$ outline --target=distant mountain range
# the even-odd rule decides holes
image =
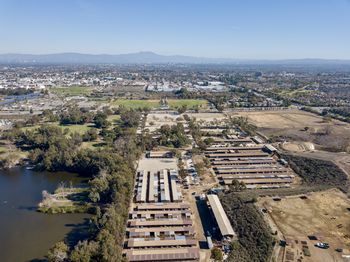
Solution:
[[[117,55],[101,54],[95,55],[91,54],[71,53],[43,54],[45,55],[21,54],[0,54],[0,63],[3,64],[287,64],[308,65],[306,64],[326,65],[337,64],[335,65],[345,64],[350,65],[350,60],[337,60],[315,59],[302,59],[280,60],[247,60],[235,59],[213,58],[198,57],[177,55],[161,55],[151,52],[139,52],[137,53],[121,54]]]

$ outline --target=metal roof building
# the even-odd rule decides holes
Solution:
[[[184,239],[176,240],[178,239],[164,240],[146,240],[141,238],[141,239],[135,238],[137,239],[129,239],[126,245],[130,248],[138,248],[157,247],[175,247],[186,246],[190,247],[196,245],[196,240],[192,239]]]
[[[136,206],[136,210],[186,210],[190,209],[190,205],[186,203],[175,203],[172,202],[168,203],[161,203],[139,204]]]
[[[148,180],[147,177],[148,179],[147,173],[146,175],[143,171],[142,174],[142,182],[141,193],[141,197],[140,201],[142,202],[146,202],[147,194],[147,184]]]
[[[134,261],[182,261],[198,259],[199,257],[199,249],[194,247],[189,248],[175,248],[149,249],[127,250],[126,255],[129,261],[133,262]]]
[[[148,198],[148,202],[155,202],[155,178],[154,180],[155,175],[152,173],[150,173],[149,176],[149,187],[148,191],[149,189]]]
[[[226,214],[217,195],[207,195],[208,200],[216,220],[219,227],[221,233],[223,237],[227,236],[232,237],[236,236],[236,235]]]
[[[190,219],[160,219],[158,220],[129,220],[129,226],[132,227],[146,227],[173,226],[179,225],[182,226],[192,226],[192,220]]]

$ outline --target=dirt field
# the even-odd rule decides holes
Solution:
[[[295,196],[283,198],[279,201],[275,201],[271,198],[261,198],[258,202],[258,206],[265,208],[269,213],[265,216],[273,228],[277,228],[283,236],[289,243],[284,254],[284,260],[280,257],[282,261],[297,261],[302,251],[302,246],[308,246],[311,256],[303,256],[305,261],[347,261],[341,257],[341,253],[335,251],[336,248],[350,249],[350,200],[341,191],[334,189],[326,191],[308,194],[307,199],[303,199],[299,196]],[[314,246],[316,242],[326,242],[330,244],[330,249],[320,249]],[[307,236],[316,236],[318,240],[312,240]],[[289,259],[285,259],[287,255]],[[303,243],[300,241],[307,241]]]
[[[227,117],[224,114],[220,113],[188,113],[186,114],[192,118],[194,117],[198,121],[203,121],[207,122],[218,121],[222,120]]]
[[[346,145],[350,145],[350,124],[345,123],[337,120],[332,120],[329,122],[323,120],[323,118],[317,115],[295,109],[296,110],[266,111],[260,111],[244,112],[230,113],[231,116],[246,116],[251,122],[257,126],[259,131],[268,136],[284,136],[288,141],[311,142],[322,148],[330,148],[343,150]]]
[[[171,125],[176,125],[178,122],[181,123],[185,124],[186,121],[184,120],[182,116],[178,115],[166,114],[159,114],[152,113],[148,114],[146,123],[145,128],[149,130],[151,132],[153,132],[159,129],[161,126],[166,125],[173,126]],[[178,118],[179,120],[179,121],[177,120]]]
[[[159,159],[147,158],[143,158],[139,160],[138,166],[138,170],[145,170],[149,171],[154,172],[164,169],[173,169],[177,170],[177,159],[175,158],[163,158]]]

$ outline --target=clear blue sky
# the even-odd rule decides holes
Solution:
[[[63,52],[104,53],[114,54],[144,51],[151,51],[165,55],[175,54],[199,56],[258,59],[307,58],[327,58],[350,59],[350,0],[122,0],[0,0],[0,53],[33,53],[38,54]]]

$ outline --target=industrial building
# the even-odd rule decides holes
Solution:
[[[214,195],[207,195],[208,203],[219,228],[221,235],[225,238],[232,238],[236,237],[236,235],[226,214],[217,195],[212,194]]]
[[[237,138],[229,140],[216,141],[216,143],[210,147],[207,148],[205,154],[208,159],[210,159],[213,169],[221,182],[227,185],[231,185],[233,180],[237,180],[244,183],[247,188],[273,188],[290,187],[294,180],[294,174],[292,170],[281,163],[275,153],[276,153],[277,149],[270,145],[255,144],[251,139],[247,138],[243,139],[248,143],[242,143],[238,147],[236,142],[228,142],[231,141],[244,140],[242,139]]]
[[[178,202],[182,200],[182,195],[177,182],[178,178],[178,174],[176,170],[170,170],[164,169],[157,172],[146,171],[144,170],[138,171],[136,175],[135,188],[135,201],[138,203],[142,203],[149,202],[147,203],[158,202]]]
[[[199,256],[199,248],[167,248],[155,249],[134,249],[126,251],[126,255],[129,261],[181,261],[198,260]]]
[[[177,170],[169,168],[157,170],[152,164],[152,170],[137,170],[135,177],[134,203],[132,203],[127,224],[126,235],[124,243],[124,254],[129,261],[176,261],[199,260],[199,255],[198,242],[195,237],[195,231],[193,226],[192,215],[189,204],[183,202],[180,187]],[[161,154],[150,154],[151,158],[158,158]],[[155,159],[149,161],[158,161]],[[163,158],[167,157],[165,154]]]

